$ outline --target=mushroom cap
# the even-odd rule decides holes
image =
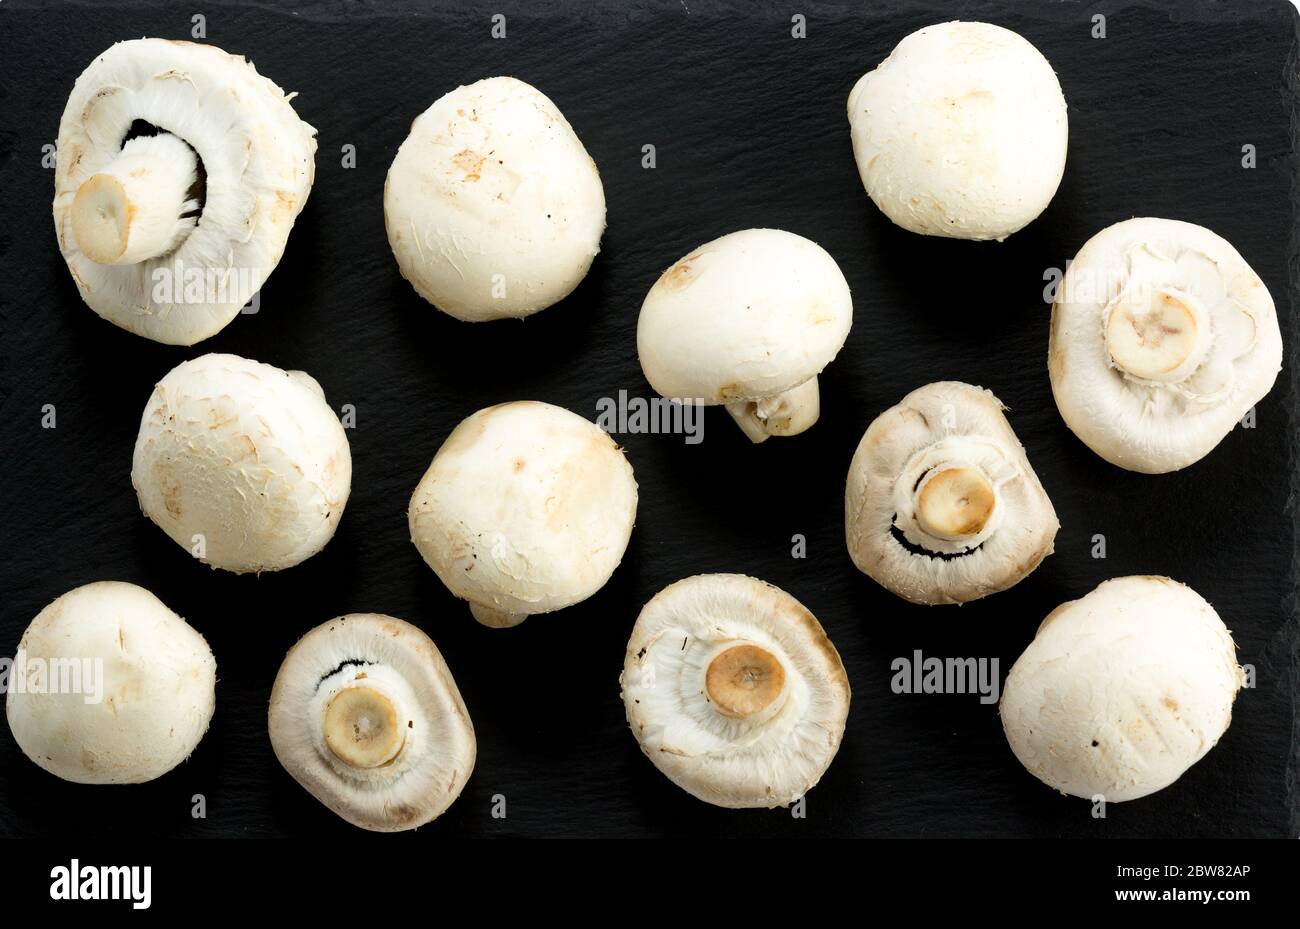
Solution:
[[[815,617],[789,594],[760,580],[737,574],[709,574],[690,577],[667,586],[645,605],[633,628],[620,681],[628,722],[644,753],[669,779],[698,799],[727,808],[775,807],[789,805],[817,784],[842,743],[851,690],[840,656]],[[757,702],[721,699],[716,679],[722,673],[744,686]],[[733,678],[738,665],[766,672]]]
[[[314,179],[315,129],[297,117],[285,92],[244,59],[213,46],[157,39],[121,41],[96,58],[76,81],[61,119],[57,147],[53,213],[60,249],[84,301],[101,317],[132,332],[163,343],[191,345],[218,332],[236,317],[277,266],[294,222],[305,203]],[[172,253],[132,265],[97,264],[81,252],[73,234],[70,211],[79,187],[118,157],[133,121],[142,120],[183,140],[197,153],[206,175],[205,200],[199,224]],[[157,300],[156,272],[173,273],[177,267],[219,276],[206,284],[201,299],[180,295],[181,284],[177,281],[168,300]]]
[[[866,192],[895,224],[916,233],[976,240],[1003,239],[1034,220],[1050,203],[1064,172],[1069,124],[1060,85],[1049,63],[1033,45],[1013,31],[981,22],[949,22],[925,27],[905,37],[884,61],[858,81],[847,100],[854,155]]]
[[[415,120],[388,173],[383,197],[388,240],[403,275],[426,301],[457,319],[472,321],[528,316],[563,299],[582,281],[598,251],[607,213],[598,169],[565,117],[548,97],[529,84],[511,77],[495,77],[457,88],[441,97]]]
[[[532,400],[490,406],[464,419],[445,440],[411,497],[409,513],[410,536],[424,559],[454,595],[477,605],[509,614],[531,615],[561,609],[590,597],[606,583],[623,557],[635,519],[638,492],[631,465],[610,436],[591,422],[563,408]]]
[[[341,423],[310,376],[228,354],[208,354],[178,365],[157,384],[143,414],[133,457],[132,478],[143,512],[184,548],[194,553],[197,536],[202,536],[201,562],[238,573],[290,568],[321,550],[334,534],[349,495],[352,469],[349,445]]]
[[[1023,579],[1051,552],[1059,523],[1050,501],[1003,412],[1003,404],[989,391],[959,382],[935,382],[913,391],[871,423],[855,451],[846,483],[846,541],[856,567],[902,598],[921,604],[962,603],[1006,589]],[[929,498],[947,493],[946,500],[965,504],[959,511],[933,506]],[[940,525],[943,519],[977,517],[973,526]],[[937,487],[933,482],[961,478],[961,486]]]
[[[1063,419],[1076,436],[1100,456],[1121,468],[1144,473],[1164,473],[1186,467],[1207,455],[1272,387],[1281,368],[1282,342],[1275,306],[1266,286],[1230,244],[1209,230],[1186,222],[1154,218],[1135,218],[1106,227],[1086,242],[1066,271],[1053,307],[1049,348],[1049,369],[1054,397]]]
[[[11,687],[6,697],[6,715],[14,738],[25,755],[45,770],[67,781],[91,784],[143,783],[161,776],[188,758],[207,730],[215,708],[216,661],[204,637],[148,591],[131,583],[109,581],[87,584],[67,592],[45,607],[28,626],[19,644],[19,657],[24,663],[39,662],[44,670],[42,689],[55,692],[33,693],[34,679],[29,677],[23,693]],[[79,692],[70,692],[68,682],[82,681]],[[98,679],[92,684],[85,676],[87,671]]]
[[[709,405],[757,400],[784,393],[818,375],[835,357],[846,340],[852,321],[852,302],[848,284],[834,259],[814,241],[776,229],[748,229],[725,235],[697,248],[665,271],[648,292],[640,312],[637,333],[638,353],[646,378],[659,395],[686,401],[694,399]]]
[[[476,757],[476,741],[470,718],[450,671],[433,641],[415,625],[382,614],[349,614],[329,621],[311,630],[290,649],[277,675],[270,698],[268,725],[273,750],[282,765],[310,794],[350,824],[373,831],[392,832],[416,828],[437,818],[456,800],[472,772]],[[330,745],[329,710],[338,695],[360,692],[380,695],[394,714],[387,722],[400,736],[400,750],[384,763],[362,766],[345,762]]]
[[[1065,603],[1049,614],[1006,678],[1000,705],[1003,727],[1013,752],[1030,773],[1063,794],[1117,802],[1140,798],[1170,785],[1214,746],[1230,724],[1232,704],[1243,679],[1232,638],[1214,609],[1195,591],[1166,577],[1130,576],[1107,580],[1081,599]]]

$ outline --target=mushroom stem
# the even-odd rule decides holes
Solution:
[[[505,628],[515,626],[521,623],[527,618],[527,614],[513,614],[500,611],[471,602],[470,611],[474,618],[483,625],[494,628]]]
[[[750,719],[769,709],[779,708],[778,698],[784,694],[786,676],[783,664],[769,651],[753,644],[742,644],[729,647],[715,656],[708,666],[705,677],[705,686],[710,701],[720,714],[735,719]]]
[[[938,538],[957,541],[977,535],[984,529],[996,506],[997,499],[996,490],[982,470],[974,467],[956,466],[930,472],[917,490],[916,511],[919,523],[926,532]]]
[[[726,409],[744,432],[755,443],[761,443],[771,436],[787,436],[796,435],[810,428],[818,419],[820,410],[818,380],[816,376],[785,392],[757,400],[726,404]]]
[[[399,722],[396,707],[387,696],[370,687],[356,686],[339,691],[326,706],[324,731],[326,743],[331,752],[344,763],[356,768],[376,768],[389,763],[400,753],[405,743],[405,729]]]
[[[1140,291],[1139,296],[1122,300],[1112,307],[1107,319],[1105,336],[1107,349],[1115,365],[1134,377],[1159,382],[1175,382],[1190,374],[1201,361],[1208,346],[1205,312],[1196,298],[1186,292],[1170,289]]]
[[[165,133],[155,136],[139,137],[126,142],[117,158],[78,187],[71,210],[73,234],[81,251],[97,264],[126,265],[167,254],[175,248],[196,224],[196,218],[182,215],[198,208],[196,201],[187,198],[197,178],[197,158],[191,147],[174,135]]]

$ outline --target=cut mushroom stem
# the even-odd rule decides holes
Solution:
[[[1106,325],[1106,345],[1111,358],[1117,367],[1136,378],[1162,382],[1180,381],[1200,364],[1208,346],[1205,312],[1198,300],[1189,293],[1172,289],[1146,290],[1140,298],[1130,297],[1119,302],[1110,312]]]
[[[400,754],[405,743],[405,728],[399,724],[399,714],[397,708],[389,697],[369,687],[355,686],[340,691],[330,700],[325,712],[324,730],[326,745],[337,758],[352,767],[370,769],[389,764]]]
[[[925,477],[918,487],[916,495],[916,514],[921,527],[929,534],[945,540],[958,541],[975,536],[982,532],[996,508],[997,496],[995,488],[981,469],[962,465],[935,470]]]
[[[509,613],[497,610],[474,603],[470,603],[471,615],[480,623],[491,628],[506,628],[515,626],[521,623],[526,619],[528,614],[521,614]]]
[[[198,163],[194,151],[178,137],[167,133],[138,138],[126,142],[117,158],[78,187],[72,206],[72,231],[82,252],[97,264],[128,265],[170,253],[197,224],[194,215],[185,216],[197,210],[197,202],[187,197],[196,180]]]
[[[727,404],[725,408],[748,437],[755,443],[761,443],[771,436],[788,436],[800,434],[816,423],[820,411],[818,379],[814,377],[783,393],[761,399]]]
[[[709,699],[719,713],[732,719],[758,720],[769,718],[779,710],[786,694],[786,675],[784,667],[773,653],[759,646],[747,643],[725,647],[708,664],[705,679],[705,686]]]

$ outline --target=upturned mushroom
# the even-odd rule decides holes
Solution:
[[[1189,466],[1208,454],[1272,387],[1281,368],[1282,342],[1277,315],[1268,289],[1231,244],[1209,230],[1187,222],[1137,217],[1105,228],[1084,244],[1061,280],[1053,307],[1048,361],[1053,392],[1060,414],[1075,435],[1102,458],[1122,468],[1143,473],[1165,473]]]
[[[315,130],[296,115],[286,94],[244,59],[211,46],[157,39],[141,39],[117,43],[95,59],[76,81],[59,125],[53,213],[60,249],[84,301],[101,317],[132,332],[163,343],[189,345],[216,334],[236,317],[277,266],[295,220],[306,202],[314,178]]]
[[[414,121],[388,172],[383,198],[388,239],[402,275],[426,301],[457,319],[474,322],[531,315],[562,300],[583,280],[599,250],[606,215],[604,192],[596,165],[557,106],[537,89],[513,77],[495,77],[457,88],[441,97]]]
[[[290,649],[277,675],[270,698],[268,725],[273,750],[282,765],[311,795],[352,825],[381,833],[415,829],[440,816],[460,795],[474,767],[477,743],[470,718],[450,670],[433,641],[413,624],[381,614],[349,614],[329,621],[310,631]]]
[[[847,101],[855,160],[867,194],[893,223],[920,234],[979,240],[1002,240],[1034,220],[1048,206],[1062,178],[1066,158],[1068,127],[1065,101],[1052,67],[1035,47],[1015,32],[984,22],[951,22],[927,26],[905,37],[884,61],[857,81]]]
[[[216,663],[205,638],[148,591],[131,583],[104,581],[78,587],[57,598],[36,616],[21,638],[7,687],[6,714],[13,736],[23,753],[40,767],[65,780],[85,784],[143,783],[164,775],[190,756],[207,730],[215,708]]]
[[[989,391],[959,382],[936,382],[914,390],[870,424],[856,450],[846,482],[846,541],[855,566],[888,589],[914,604],[964,603],[1009,588],[1031,573],[1051,551],[1059,524],[1052,505],[1004,413],[1002,403]]]
[[[775,229],[749,229],[725,235],[692,251],[665,271],[649,291],[640,310],[637,333],[638,355],[647,380],[660,395],[685,403],[723,405],[752,442],[801,433],[816,423],[820,411],[817,375],[833,360],[845,342],[852,323],[852,302],[848,284],[834,259],[816,243],[795,234]]]
[[[132,479],[143,512],[171,538],[205,564],[238,573],[278,570],[295,565],[321,550],[335,533],[350,491],[352,466],[347,436],[317,382],[303,371],[288,371],[230,354],[210,354],[179,364],[157,384],[143,414],[133,456]]]
[[[851,694],[845,670],[836,649],[815,617],[789,594],[760,580],[734,573],[690,576],[663,589],[645,605],[632,631],[620,680],[628,722],[643,752],[670,780],[700,800],[726,808],[769,808],[790,805],[818,783],[841,745]]]
[[[1216,744],[1230,724],[1232,705],[1244,679],[1231,636],[1215,610],[1195,591],[1166,577],[1132,576],[1107,580],[1083,598],[1063,604],[1049,614],[1007,677],[1000,704],[1002,723],[1013,753],[1033,776],[1066,795],[1117,802],[1140,798],[1172,784]]]
[[[606,583],[622,559],[635,519],[638,492],[631,465],[610,436],[591,422],[567,410],[541,402],[519,401],[488,407],[463,420],[445,440],[411,497],[408,515],[411,538],[424,560],[456,597],[467,600],[476,621],[497,628],[517,625],[529,616],[565,608],[590,597]]]

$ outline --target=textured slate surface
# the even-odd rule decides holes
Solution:
[[[516,4],[414,15],[397,4],[205,5],[208,41],[246,55],[297,98],[297,111],[320,130],[316,187],[255,314],[190,350],[154,345],[111,327],[82,305],[57,252],[49,212],[53,174],[40,163],[76,74],[112,41],[145,35],[188,39],[192,6],[6,2],[0,9],[0,251],[3,255],[0,439],[7,474],[0,500],[0,654],[11,654],[24,627],[43,605],[74,585],[110,577],[144,584],[208,636],[220,665],[214,726],[189,762],[154,784],[94,789],[62,783],[26,761],[0,726],[0,835],[314,836],[355,834],[302,791],[276,764],[265,735],[265,702],[284,650],[309,627],[346,611],[384,611],[416,622],[434,637],[455,672],[479,733],[479,763],[466,791],[445,817],[417,835],[640,836],[1294,836],[1300,827],[1293,707],[1296,688],[1293,324],[1296,277],[1293,132],[1296,13],[1287,3],[1177,6],[910,2],[873,10],[804,3],[809,38],[790,39],[790,10],[696,1],[575,8]],[[642,489],[638,523],[627,558],[609,585],[585,604],[504,633],[478,627],[426,569],[408,540],[404,513],[410,491],[454,423],[483,405],[518,398],[544,399],[594,417],[598,399],[624,389],[648,397],[633,343],[637,308],[658,272],[698,243],[732,230],[767,224],[814,237],[838,259],[855,293],[855,324],[843,353],[823,376],[823,421],[804,437],[751,447],[721,410],[709,411],[702,445],[650,434],[622,437]],[[1211,457],[1182,473],[1150,478],[1109,467],[1069,434],[1051,400],[1045,362],[1048,317],[1043,278],[1103,225],[1143,213],[1201,222],[1233,241],[1273,291],[1288,339],[1288,364],[1251,430],[1235,430]],[[996,711],[971,696],[894,696],[889,663],[900,655],[999,657],[1004,675],[1048,610],[1113,575],[1151,572],[1186,580],[1218,607],[1258,676],[1219,747],[1172,788],[1093,820],[1086,803],[1057,796],[1022,770],[1006,746]],[[667,582],[701,571],[749,572],[787,589],[818,614],[846,661],[855,696],[843,749],[797,821],[784,811],[725,812],[698,803],[657,774],[626,731],[617,683],[625,640],[640,606]],[[536,83],[562,107],[601,169],[610,228],[589,278],[569,300],[525,322],[467,326],[435,313],[400,279],[384,238],[381,192],[387,165],[415,115],[447,89],[501,72]],[[1060,193],[1040,220],[1001,246],[922,239],[889,225],[860,190],[843,110],[851,84],[914,28],[959,15],[1016,28],[1053,62],[1070,106],[1070,156]],[[356,404],[353,493],[337,537],[319,557],[279,575],[235,578],[194,563],[139,513],[127,475],[138,418],[154,381],[179,361],[206,351],[230,351],[316,375],[334,405]],[[916,385],[949,377],[984,385],[999,394],[1063,520],[1055,555],[1017,589],[965,607],[928,610],[903,603],[854,570],[842,543],[843,476],[866,423]],[[489,38],[490,12],[508,14],[507,39]],[[1108,13],[1108,38],[1089,38],[1094,11]],[[44,403],[57,405],[57,430],[39,428]],[[1108,558],[1089,557],[1093,534],[1106,534]],[[190,819],[193,794],[207,796],[208,818]],[[807,535],[808,558],[791,558],[792,534]],[[639,166],[644,143],[657,145],[658,168]],[[1240,167],[1242,144],[1257,146],[1258,168]],[[490,818],[492,795],[506,795],[508,818]],[[354,171],[339,166],[343,144],[359,151]]]

